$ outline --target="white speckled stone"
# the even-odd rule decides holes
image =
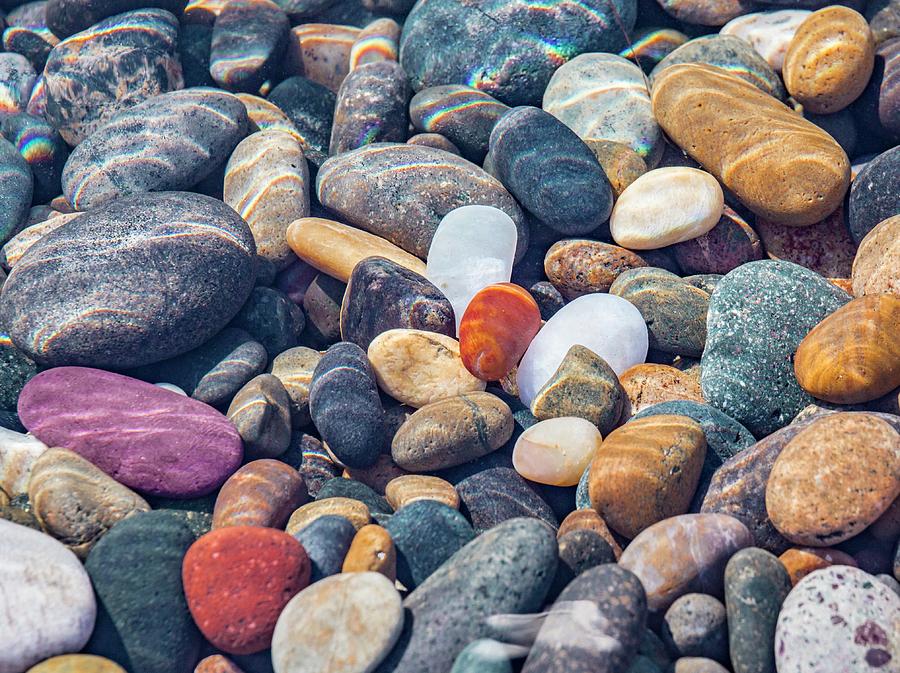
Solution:
[[[41,532],[0,519],[0,673],[21,673],[36,663],[56,655],[77,652],[87,643],[94,626],[97,607],[89,576],[75,555],[59,542]]]
[[[799,26],[812,12],[799,10],[780,10],[752,13],[734,18],[721,28],[720,34],[738,37],[746,41],[779,73],[782,69],[785,55],[791,39]]]

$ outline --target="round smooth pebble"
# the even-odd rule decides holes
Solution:
[[[894,188],[900,174],[900,147],[894,147],[874,157],[861,169],[855,177],[851,186],[848,207],[848,223],[851,235],[855,241],[860,241],[881,222],[900,214],[900,196]]]
[[[363,502],[354,499],[343,497],[331,497],[308,503],[295,510],[290,517],[286,526],[286,532],[293,535],[298,534],[320,517],[335,515],[342,517],[350,521],[357,531],[371,521],[370,510]]]
[[[601,447],[602,437],[596,426],[588,420],[575,417],[560,417],[541,421],[526,429],[516,441],[512,456],[513,465],[517,472],[530,481],[555,486],[574,486]]]
[[[860,243],[852,268],[852,285],[854,295],[858,297],[870,294],[889,293],[900,296],[900,214],[882,221],[866,234]]]
[[[850,555],[833,548],[819,548],[807,547],[805,548],[790,548],[779,556],[779,560],[788,573],[791,585],[794,586],[807,575],[817,570],[835,565],[858,567],[856,560]]]
[[[669,607],[664,616],[661,631],[662,638],[668,649],[679,657],[701,657],[723,662],[728,662],[728,629],[725,606],[713,596],[699,593],[691,593],[680,597]]]
[[[786,52],[797,29],[811,13],[808,9],[786,9],[745,14],[733,18],[720,29],[720,34],[734,36],[745,40],[757,51],[776,72],[781,72]]]
[[[622,247],[603,242],[584,239],[565,239],[555,243],[548,249],[544,259],[544,272],[554,287],[567,299],[573,300],[585,294],[607,292],[612,284],[619,275],[631,269],[648,266],[647,262],[635,253]]]

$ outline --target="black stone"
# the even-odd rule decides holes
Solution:
[[[311,583],[341,572],[344,559],[349,549],[356,531],[352,523],[346,517],[334,515],[325,515],[316,519],[296,534],[295,538],[299,541],[306,551],[311,563]]]
[[[318,500],[335,497],[343,497],[358,500],[367,506],[371,514],[381,513],[386,514],[393,514],[393,509],[386,499],[364,483],[351,479],[336,477],[325,482],[314,497]]]
[[[305,326],[305,319],[302,309],[291,301],[286,294],[276,289],[265,287],[255,287],[244,305],[232,321],[231,326],[245,330],[256,340],[262,344],[271,359],[288,349],[297,345],[299,337]]]
[[[47,0],[45,14],[48,27],[58,38],[64,38],[90,27],[104,19],[121,13],[143,8],[154,7],[165,9],[177,16],[184,10],[187,0]]]
[[[63,168],[69,155],[69,149],[59,134],[44,119],[25,113],[5,117],[0,124],[0,133],[16,147],[30,167],[33,174],[33,202],[38,203],[45,203],[61,193],[61,179]]]
[[[548,599],[552,600],[556,599],[569,583],[585,571],[596,566],[616,562],[615,554],[611,546],[596,531],[585,529],[570,531],[558,539],[559,562],[552,586],[548,594]]]
[[[268,100],[280,108],[294,124],[299,135],[303,140],[302,145],[305,156],[316,167],[320,166],[327,158],[336,99],[336,95],[324,86],[303,77],[297,76],[285,79],[268,94]]]

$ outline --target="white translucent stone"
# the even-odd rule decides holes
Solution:
[[[731,20],[721,28],[720,34],[738,37],[749,43],[769,64],[774,70],[781,72],[786,52],[792,38],[800,25],[812,12],[808,10],[777,10],[747,14]]]
[[[512,456],[513,466],[520,475],[529,480],[542,484],[567,487],[577,485],[582,475],[601,445],[602,437],[598,429],[588,420],[578,417],[558,417],[539,422],[526,429],[517,439]]]
[[[517,380],[521,401],[529,408],[535,396],[553,375],[572,346],[577,344],[586,347],[604,359],[618,376],[633,365],[645,362],[648,349],[648,334],[645,322],[639,311],[630,302],[615,295],[596,293],[579,297],[562,308],[544,325],[531,343],[518,367]]]
[[[489,206],[473,205],[458,208],[446,214],[434,234],[427,258],[426,276],[449,300],[454,310],[457,328],[470,301],[478,291],[490,285],[510,281],[517,241],[517,231],[513,220],[501,210]]]

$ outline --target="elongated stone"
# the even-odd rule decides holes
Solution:
[[[490,155],[494,172],[503,184],[529,212],[553,229],[567,235],[584,234],[599,227],[610,215],[613,199],[611,186],[594,154],[574,132],[553,116],[538,108],[522,107],[511,110],[495,125],[490,138]]]
[[[248,224],[256,242],[257,254],[273,263],[279,270],[287,267],[296,257],[287,242],[286,232],[288,225],[295,220],[309,216],[309,171],[300,143],[285,131],[270,130],[251,134],[237,145],[229,158],[225,171],[223,198]]]
[[[43,79],[47,97],[47,119],[70,145],[77,145],[118,112],[122,111],[156,95],[182,88],[183,78],[176,50],[178,23],[176,17],[162,9],[139,9],[102,20],[87,29],[64,40],[53,49],[47,61]]]
[[[56,130],[43,119],[24,113],[8,116],[0,124],[0,131],[17,149],[31,169],[34,178],[33,201],[41,203],[48,201],[61,192],[61,177],[64,165],[69,155],[69,149]]]
[[[45,8],[47,27],[57,36],[64,38],[90,27],[102,20],[117,14],[142,7],[156,7],[165,9],[177,16],[185,8],[186,0],[47,0]]]
[[[188,189],[207,176],[224,163],[231,152],[246,133],[248,120],[243,104],[233,95],[210,89],[190,89],[153,97],[110,118],[73,151],[65,165],[62,177],[62,188],[68,202],[77,210],[87,210],[120,197],[146,192]],[[132,130],[137,124],[145,131],[136,137]],[[130,158],[127,162],[116,160],[124,154]]]
[[[660,6],[669,14],[679,20],[691,24],[699,24],[705,26],[719,26],[731,19],[745,13],[754,7],[754,3],[750,0],[658,0]]]
[[[287,16],[279,6],[270,0],[229,0],[217,17],[213,27],[210,58],[210,73],[214,81],[223,89],[255,93],[272,74],[280,63],[286,46],[290,24]]]
[[[771,97],[724,71],[706,65],[674,65],[657,74],[652,95],[654,113],[665,133],[732,191],[754,214],[789,225],[802,226],[819,221],[839,206],[849,185],[849,161],[843,149],[823,131]]]
[[[649,92],[640,68],[620,56],[612,54],[589,53],[579,55],[556,70],[544,93],[542,107],[573,130],[583,141],[604,140],[620,142],[630,147],[651,167],[655,166],[661,157],[665,145],[662,133],[653,117]]]
[[[277,85],[268,95],[268,100],[284,112],[292,123],[301,139],[301,143],[305,156],[315,166],[320,167],[328,155],[328,147],[336,98],[334,93],[324,86],[304,77],[289,77]]]
[[[399,52],[398,44],[402,27],[394,19],[385,17],[371,22],[361,30],[352,46],[349,59],[349,67],[351,71],[366,64],[384,61],[397,61]]]
[[[0,138],[0,241],[5,241],[10,238],[20,230],[26,219],[32,198],[33,188],[33,174],[25,159],[20,155],[15,146],[4,138]]]
[[[391,536],[383,527],[373,524],[365,525],[356,533],[344,559],[341,572],[345,573],[358,572],[378,572],[393,582],[396,578],[396,550]]]
[[[374,144],[329,159],[320,169],[317,179],[317,195],[323,206],[334,212],[344,221],[387,239],[410,253],[425,258],[441,219],[452,210],[465,205],[487,205],[501,210],[511,217],[518,231],[518,248],[523,255],[527,236],[522,212],[515,200],[499,181],[468,161],[440,150],[424,146],[400,144]],[[409,165],[417,166],[415,171],[406,170]]]
[[[554,243],[547,252],[544,261],[544,271],[551,282],[567,299],[574,299],[585,294],[600,292],[607,292],[618,275],[630,269],[647,266],[647,262],[632,251],[605,242],[583,239],[566,239]]]
[[[408,126],[407,105],[410,93],[406,75],[400,65],[394,61],[381,61],[356,68],[343,81],[338,93],[329,151],[332,156],[378,142],[405,142]]]
[[[420,275],[425,275],[425,264],[417,257],[412,255],[383,238],[347,225],[321,218],[312,218],[308,217],[294,221],[287,229],[287,242],[298,257],[315,268],[345,283],[349,281],[352,273],[358,264],[368,257],[378,257],[385,258]]]
[[[432,500],[440,502],[454,509],[459,509],[459,497],[453,485],[439,477],[409,474],[397,477],[388,482],[385,488],[385,497],[395,510],[420,500]]]
[[[480,534],[501,524],[506,521],[520,517],[542,520],[554,529],[559,525],[551,506],[536,492],[536,487],[528,482],[511,467],[488,467],[475,473],[456,483],[461,503],[461,511],[471,520],[476,532]]]
[[[335,93],[339,91],[340,86],[350,70],[350,54],[353,46],[360,34],[360,30],[353,26],[324,23],[303,23],[292,28],[289,35],[287,52],[284,65],[286,72],[305,77]],[[279,0],[283,7],[286,0]],[[290,8],[284,7],[290,15]]]
[[[340,326],[342,339],[354,343],[367,350],[373,340],[386,331],[399,328],[430,332],[452,337],[455,333],[455,321],[454,310],[448,299],[434,285],[421,275],[384,257],[367,257],[354,267],[347,286],[341,308]]]
[[[150,510],[149,504],[134,492],[111,478],[91,463],[72,451],[59,447],[44,452],[33,466],[28,491],[33,510],[45,531],[62,542],[81,558],[85,558],[92,547],[109,529],[121,520],[137,512]]]
[[[307,489],[299,472],[281,461],[270,459],[262,459],[249,462],[228,478],[217,495],[212,518],[212,529],[230,526],[262,526],[282,529],[285,525],[291,514],[308,500]]]
[[[516,372],[520,398],[524,404],[530,405],[539,391],[551,378],[560,365],[571,347],[577,344],[583,345],[604,359],[618,375],[629,367],[645,360],[648,346],[647,328],[639,311],[629,302],[613,295],[591,294],[574,300],[557,312],[538,333],[529,346]],[[590,331],[585,331],[585,325],[591,325]]]

